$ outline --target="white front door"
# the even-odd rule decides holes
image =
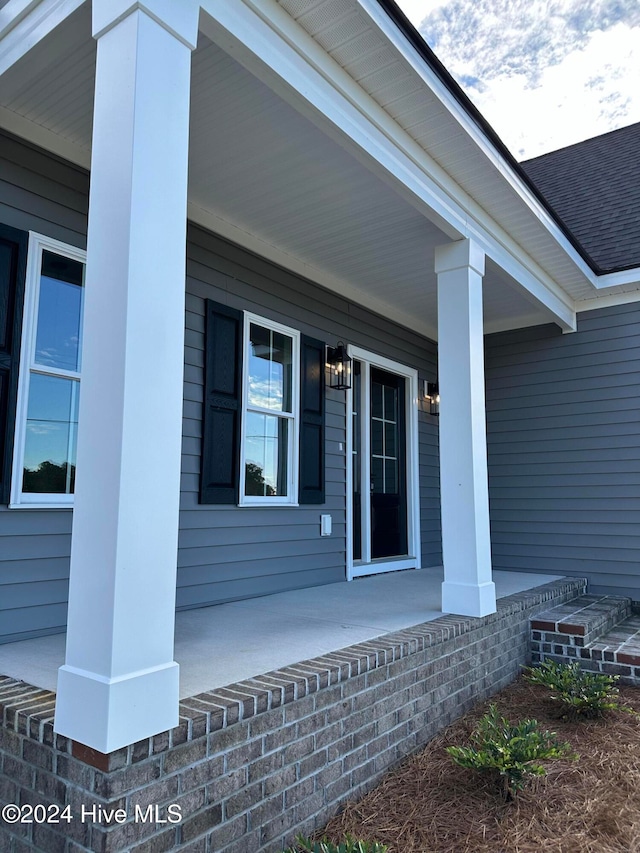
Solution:
[[[351,348],[353,384],[348,401],[348,492],[347,499],[348,537],[347,578],[394,570],[419,567],[419,511],[417,467],[417,371],[357,348]]]

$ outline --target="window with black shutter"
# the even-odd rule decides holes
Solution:
[[[207,299],[205,306],[205,376],[200,501],[206,504],[237,504],[239,499],[239,473],[242,373],[242,313]]]
[[[325,500],[324,432],[325,428],[324,401],[325,343],[303,335],[301,342],[301,410],[299,456],[299,504],[323,504]]]
[[[0,502],[7,503],[9,498],[11,464],[15,423],[22,316],[28,242],[28,233],[0,224]]]
[[[200,503],[212,503],[264,506],[324,503],[324,344],[281,324],[246,312],[242,313],[209,300],[206,304],[205,359],[205,379],[201,487]]]

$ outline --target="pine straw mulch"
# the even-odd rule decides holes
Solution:
[[[560,740],[567,740],[579,757],[578,761],[560,760],[546,762],[547,776],[534,778],[512,804],[504,802],[485,776],[455,765],[445,751],[445,746],[466,744],[478,718],[487,711],[489,702],[483,703],[432,740],[422,752],[408,759],[359,802],[350,804],[325,827],[326,835],[336,843],[347,833],[358,839],[387,843],[389,853],[573,853],[640,853],[640,717],[616,711],[601,719],[570,722],[559,719],[544,687],[530,685],[521,679],[492,699],[503,716],[512,722],[535,717],[543,728],[556,732]],[[640,689],[620,686],[620,701],[640,712]]]

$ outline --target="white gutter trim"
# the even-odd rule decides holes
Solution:
[[[598,289],[626,285],[634,285],[640,288],[640,267],[636,267],[631,269],[608,273],[598,276],[598,280],[596,286]]]
[[[414,71],[425,83],[488,159],[493,167],[497,170],[561,247],[569,256],[571,260],[594,287],[599,287],[596,283],[597,276],[571,243],[544,206],[532,192],[462,106],[391,19],[376,0],[355,0],[374,23],[385,35]]]
[[[640,302],[640,289],[635,291],[602,295],[589,299],[576,301],[576,313],[581,312],[595,310],[601,308],[611,307]]]

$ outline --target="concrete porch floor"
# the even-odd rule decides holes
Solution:
[[[184,698],[226,685],[440,617],[442,568],[411,570],[360,578],[354,581],[286,592],[253,599],[176,613],[175,660],[180,664],[180,697]],[[0,646],[0,673],[55,692],[58,667],[64,663],[65,635],[59,634]],[[559,580],[561,576],[533,573],[494,571],[493,576],[499,598]]]

